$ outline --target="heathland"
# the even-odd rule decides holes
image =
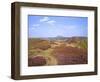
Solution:
[[[87,64],[88,59],[87,56],[88,56],[87,51],[87,46],[88,48],[87,43],[87,37],[77,37],[79,36],[71,37],[66,37],[58,36],[56,37],[48,37],[44,38],[46,37],[38,38],[29,38],[28,41],[28,66],[44,66],[59,65],[66,65],[81,64]]]

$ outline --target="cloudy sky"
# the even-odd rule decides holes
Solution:
[[[28,26],[29,34],[29,38],[32,37],[30,38],[35,37],[53,37],[62,36],[66,37],[81,36],[87,36],[88,22],[88,18],[86,17],[73,17],[65,16],[67,17],[61,16],[43,16],[29,15],[28,18]]]

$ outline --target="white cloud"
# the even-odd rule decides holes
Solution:
[[[45,18],[40,19],[40,22],[45,22],[49,20],[49,18],[47,17],[43,17]]]
[[[52,25],[55,25],[53,24],[57,21],[51,20],[46,22],[49,24]]]
[[[33,30],[40,26],[40,24],[33,24],[31,28]]]
[[[34,24],[31,26],[36,27],[40,26],[38,25],[40,24]]]
[[[50,25],[54,25],[55,22],[57,22],[53,20],[48,17],[42,17],[44,18],[40,19],[40,22],[42,22],[46,23]]]

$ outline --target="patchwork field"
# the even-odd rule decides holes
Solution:
[[[49,38],[29,38],[28,41],[28,66],[44,66],[48,65],[46,66],[53,65],[65,65],[80,64],[87,64],[87,60],[88,62],[87,58],[88,54],[87,53],[87,38],[85,37],[67,37],[69,38],[65,37],[56,37],[52,38],[48,37]]]

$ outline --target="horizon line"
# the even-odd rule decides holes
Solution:
[[[50,38],[61,37],[66,37],[64,36],[57,36],[53,37],[49,36],[50,37],[27,37],[30,38]],[[66,36],[69,37],[89,37],[87,36]]]

